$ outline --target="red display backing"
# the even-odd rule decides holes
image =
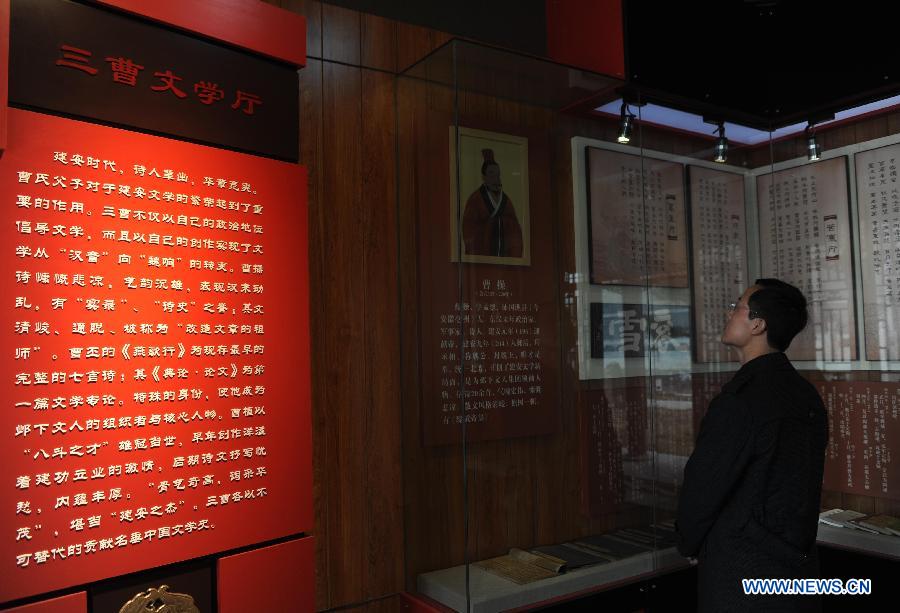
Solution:
[[[73,594],[12,608],[5,611],[5,613],[87,613],[87,596],[85,591]]]
[[[40,593],[307,531],[312,527],[311,484],[306,171],[300,166],[13,109],[9,110],[9,147],[0,161],[0,189],[7,213],[0,234],[8,253],[3,259],[3,383],[3,464],[8,472],[0,506],[4,528],[0,603]]]
[[[6,149],[7,133],[8,73],[9,47],[9,38],[10,4],[9,0],[0,0],[0,152]]]
[[[546,0],[547,34],[548,55],[555,61],[617,77],[624,78],[625,70],[623,20],[621,0]]]
[[[452,613],[453,610],[432,599],[420,594],[404,592],[400,594],[400,598],[404,611],[411,613]]]
[[[314,537],[309,537],[222,558],[218,562],[218,613],[256,611],[289,611],[299,613],[314,611]]]

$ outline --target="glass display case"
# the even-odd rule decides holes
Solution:
[[[900,320],[900,194],[896,183],[900,141],[895,114],[819,127],[818,160],[807,157],[808,133],[758,135],[725,141],[729,124],[711,123],[703,135],[661,126],[642,117],[651,101],[613,78],[469,42],[452,41],[400,74],[397,86],[398,202],[401,305],[401,344],[407,584],[412,588],[458,611],[493,611],[550,602],[687,568],[692,563],[676,553],[673,521],[684,468],[708,404],[738,368],[737,356],[719,341],[729,307],[757,277],[779,277],[802,289],[810,301],[810,324],[787,353],[799,371],[817,386],[827,406],[832,435],[827,452],[822,508],[854,508],[873,513],[900,514]],[[891,541],[868,546],[891,553]]]

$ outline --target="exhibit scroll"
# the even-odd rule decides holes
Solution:
[[[870,360],[900,360],[900,260],[900,191],[897,175],[900,146],[896,144],[859,153],[855,157],[858,214],[865,329],[866,358]]]
[[[846,157],[832,159],[757,176],[757,195],[759,210],[759,234],[762,276],[781,279],[798,287],[808,300],[809,321],[806,327],[793,341],[787,353],[789,359],[828,362],[857,360],[857,343],[850,216]]]
[[[692,245],[692,281],[695,349],[696,361],[701,363],[734,361],[736,357],[732,350],[721,343],[721,335],[729,304],[739,298],[748,284],[747,239],[743,175],[697,166],[688,166]]]
[[[681,164],[596,148],[587,147],[587,172],[589,213],[591,284],[601,284],[688,287],[688,262],[687,258],[683,168]]]

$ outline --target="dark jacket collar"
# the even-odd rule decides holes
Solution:
[[[783,352],[775,352],[759,356],[742,365],[741,368],[737,371],[736,376],[744,374],[756,374],[762,371],[769,370],[779,370],[787,366],[791,366],[791,363]]]
[[[768,372],[793,368],[789,360],[783,352],[774,352],[757,357],[744,364],[735,374],[731,381],[723,387],[723,391],[729,391],[734,392],[741,388],[745,384],[757,376],[763,376]]]

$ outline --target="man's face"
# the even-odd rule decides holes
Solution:
[[[484,184],[489,190],[495,193],[502,191],[502,184],[500,174],[500,169],[499,165],[491,164],[486,169],[484,174],[482,175]]]
[[[754,323],[754,319],[750,319],[750,311],[748,303],[750,296],[759,288],[755,285],[746,289],[736,303],[734,310],[729,313],[726,325],[721,338],[723,344],[740,348],[744,347],[751,340]]]

